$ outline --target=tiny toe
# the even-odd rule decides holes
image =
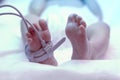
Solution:
[[[75,22],[75,20],[77,16],[76,14],[71,14],[70,16],[69,14],[68,21],[69,22]]]
[[[84,27],[86,27],[86,25],[85,21],[81,20],[80,22],[80,26],[81,25]]]
[[[82,19],[82,17],[78,16],[76,18],[76,22],[78,25],[79,26]]]
[[[33,24],[37,31],[40,31],[41,30],[38,26],[37,24]]]
[[[32,35],[36,34],[35,33],[34,29],[32,28],[34,27],[29,27],[28,32]]]
[[[43,31],[46,30],[48,30],[48,26],[46,21],[44,20],[40,20],[39,23],[40,26]]]
[[[29,33],[26,33],[26,37],[29,38],[33,36]]]
[[[82,25],[79,26],[81,32],[84,33],[85,33],[85,27]]]
[[[29,44],[33,43],[32,42],[32,38],[27,38],[28,45]]]

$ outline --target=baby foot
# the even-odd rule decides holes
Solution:
[[[40,20],[39,23],[39,27],[37,24],[33,24],[34,26],[34,28],[32,27],[29,28],[28,33],[26,33],[27,41],[29,49],[30,47],[31,52],[34,52],[42,48],[42,45],[36,32],[34,29],[35,27],[36,29],[39,33],[43,40],[47,43],[50,41],[51,41],[51,37],[48,27],[47,22],[43,20]],[[39,63],[54,65],[57,65],[57,63],[54,57],[53,56],[51,57],[46,60],[42,62]]]
[[[72,59],[87,59],[88,49],[88,42],[86,32],[86,24],[82,19],[81,17],[75,14],[73,14],[69,16],[68,19],[66,27],[66,34],[70,41],[72,45],[73,51]]]

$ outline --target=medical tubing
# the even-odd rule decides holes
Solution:
[[[23,20],[27,28],[28,31],[28,27],[27,23],[26,23],[24,18],[20,11],[16,8],[10,5],[1,5],[0,8],[7,7],[8,7],[12,8],[18,12],[20,16]]]
[[[9,13],[5,12],[7,13],[0,13],[0,16],[5,15],[13,15],[17,16],[21,18],[21,16],[15,13],[11,13],[7,12]],[[26,22],[31,26],[33,26],[29,21],[25,19]]]
[[[0,13],[0,15],[15,15],[21,17],[26,26],[28,31],[28,25],[27,24],[28,23],[28,24],[34,28],[35,31],[37,32],[37,34],[41,42],[43,49],[46,45],[45,41],[41,38],[41,36],[39,35],[38,31],[33,26],[28,20],[25,19],[19,10],[13,6],[10,5],[1,5],[0,8],[3,8],[3,7],[9,7],[12,8],[15,10],[19,13],[19,15],[14,13]],[[27,23],[26,23],[27,20]]]

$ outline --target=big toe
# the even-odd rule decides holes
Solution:
[[[40,20],[39,22],[40,28],[41,26],[42,31],[48,30],[48,26],[47,21],[43,20]]]
[[[75,22],[77,15],[76,14],[73,14],[69,15],[68,19],[68,23],[71,22]]]
[[[49,32],[47,21],[43,20],[41,20],[40,19],[39,24],[41,28],[41,37],[47,42],[49,42],[51,39],[50,30]]]

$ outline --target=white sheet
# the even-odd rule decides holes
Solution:
[[[39,79],[48,80],[48,79],[55,80],[69,80],[76,80],[80,79],[85,80],[104,80],[102,79],[109,80],[120,80],[120,70],[119,65],[120,67],[119,61],[70,61],[72,50],[70,46],[71,46],[68,40],[58,49],[55,52],[55,56],[59,62],[59,66],[58,67],[54,67],[46,65],[42,65],[28,62],[28,61],[24,53],[24,47],[22,44],[22,42],[19,22],[20,24],[20,19],[16,17],[12,16],[4,16],[0,17],[0,32],[1,36],[0,43],[0,80],[41,80]],[[48,8],[45,11],[42,15],[41,18],[46,19],[48,20],[49,28],[52,34],[52,38],[55,43],[64,36],[65,36],[64,30],[66,22],[68,15],[72,13],[76,13],[82,16],[88,24],[90,24],[97,21],[97,20],[89,11],[86,7],[81,8],[71,7],[61,7],[57,5],[53,5]],[[120,51],[119,43],[120,45],[119,36],[119,25],[120,27],[119,20],[119,16],[118,16],[120,12],[119,9],[119,0],[114,1],[110,0],[106,0],[106,2],[103,0],[97,0],[100,4],[103,11],[104,17],[104,21],[106,22],[110,25],[111,29],[111,34],[110,45],[109,49],[112,49],[108,53],[106,58],[109,59],[119,59],[120,57]],[[30,0],[25,0],[23,5],[23,1],[19,0],[9,0],[4,3],[7,3],[15,6],[25,15],[29,12],[27,11]],[[11,10],[10,8],[10,10],[7,8],[8,9],[4,9],[0,10],[0,12],[4,11],[12,11]],[[114,5],[110,8],[107,3]],[[58,37],[57,35],[53,35],[56,33],[60,36]],[[55,13],[53,11],[54,9]],[[14,11],[12,10],[13,13]],[[62,64],[65,63],[67,64]]]
[[[58,67],[53,67],[51,66],[38,64],[26,62],[12,63],[14,64],[5,65],[0,68],[0,77],[1,75],[0,79],[3,80],[57,80],[55,79],[60,80],[120,80],[120,68],[119,68],[120,66],[119,61],[104,61],[100,60],[102,61],[75,61],[69,62]],[[10,68],[6,67],[9,66]]]

